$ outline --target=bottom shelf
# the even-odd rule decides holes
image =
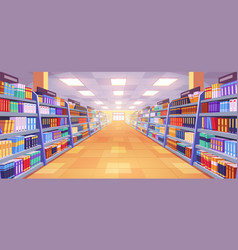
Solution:
[[[210,176],[216,179],[224,179],[224,178],[214,173],[202,166],[196,162],[194,162],[194,166],[200,170],[204,172]]]
[[[73,147],[71,146],[68,147],[62,151],[58,153],[57,153],[49,158],[47,159],[46,160],[47,164],[51,161],[53,160],[67,151]]]
[[[92,133],[91,132],[91,136],[101,130],[99,128],[98,130]]]
[[[146,133],[142,132],[142,131],[138,129],[136,130],[147,136]]]
[[[156,142],[162,146],[163,146],[163,143],[157,140],[152,137],[148,136],[148,138],[149,138]]]
[[[82,142],[91,136],[88,136],[86,137],[82,139],[81,139],[75,143],[74,142],[74,146],[75,146]]]
[[[14,177],[13,179],[23,179],[37,170],[43,166],[43,164],[41,161],[40,163],[26,171],[27,172],[24,172]]]
[[[187,157],[183,155],[177,151],[174,150],[166,145],[165,148],[169,150],[173,153],[180,157],[181,158],[186,161],[190,164],[191,161],[192,160]]]

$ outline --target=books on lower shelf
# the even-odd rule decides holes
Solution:
[[[42,122],[42,128],[47,128],[60,126],[67,125],[67,118],[41,118]]]
[[[68,128],[61,128],[61,129],[49,132],[43,133],[44,144],[45,143],[50,142],[50,141],[58,139],[62,137],[68,136],[69,135],[68,130]]]
[[[164,135],[157,134],[153,132],[150,132],[149,130],[148,135],[149,137],[153,138],[158,141],[162,143],[164,143]]]
[[[84,118],[80,117],[80,118],[71,117],[71,123],[74,124],[83,123],[87,123],[87,118],[86,117]]]
[[[56,143],[53,143],[52,145],[45,147],[45,149],[46,159],[47,159],[60,152],[66,149],[68,146],[70,142],[69,143],[69,139],[62,139],[62,140]]]
[[[29,153],[28,153],[2,164],[0,164],[0,179],[8,179],[13,178],[19,175],[24,172],[28,171],[31,168],[37,165],[41,162],[41,152],[39,151],[33,151]]]
[[[167,139],[167,146],[178,152],[183,155],[189,158],[191,158],[192,152],[192,147],[188,146],[186,143],[182,143],[176,140],[175,140],[168,138]]]
[[[237,134],[237,118],[228,118],[210,117],[202,117],[202,129],[215,130],[213,131],[225,132],[235,134]]]
[[[184,140],[190,143],[193,143],[194,138],[194,134],[193,132],[189,132],[175,128],[170,127],[169,130],[169,135],[173,137],[177,137],[176,138]]]
[[[183,127],[194,128],[195,126],[196,118],[194,117],[185,117],[181,118],[179,117],[173,118],[175,117],[171,117],[170,120],[170,125],[179,126]]]
[[[236,178],[237,170],[237,164],[232,163],[220,157],[218,157],[210,153],[200,150],[199,149],[196,153],[196,159],[197,163],[204,167],[208,170],[224,178],[229,179],[234,179]]]

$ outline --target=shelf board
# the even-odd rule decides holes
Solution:
[[[69,137],[71,136],[69,135],[62,137],[56,139],[49,142],[44,143],[45,147],[46,147],[56,142],[60,141]]]
[[[153,125],[165,127],[166,125],[165,124],[161,124],[157,123],[149,122],[149,124],[153,124]]]
[[[45,106],[57,108],[67,109],[67,107],[64,107],[56,105],[50,104],[39,102],[39,106]]]
[[[198,102],[194,102],[196,103],[190,103],[182,105],[172,106],[171,105],[170,110],[176,108],[185,107],[194,106],[198,105]]]
[[[0,112],[0,116],[3,117],[10,117],[8,116],[13,117],[37,117],[37,114],[35,113],[26,113],[10,112]]]
[[[147,122],[137,121],[139,122],[137,123],[149,123]]]
[[[82,133],[88,131],[88,129],[84,129],[86,130],[79,131],[75,133],[73,133],[74,136],[78,136],[77,135]]]
[[[45,128],[44,127],[43,132],[46,132],[56,130],[67,127],[69,127],[69,125],[64,125],[60,126],[47,128]]]
[[[145,135],[146,136],[147,136],[146,133],[143,132],[138,129],[136,130],[138,131]]]
[[[233,163],[237,164],[237,158],[231,156],[224,153],[213,150],[199,145],[196,145],[196,148],[207,152],[215,155],[224,159]]]
[[[11,133],[5,134],[0,134],[0,140],[10,138],[17,136],[21,136],[26,135],[38,133],[40,130],[38,129],[34,129],[36,130],[28,130]]]
[[[87,111],[85,110],[71,109],[70,107],[70,111],[75,111],[85,113],[87,113]]]
[[[237,140],[237,134],[235,134],[224,132],[210,130],[204,129],[198,129],[198,132],[202,133],[211,134],[216,136],[220,136],[226,138],[233,139]]]
[[[78,126],[86,124],[89,124],[87,122],[85,123],[79,123],[70,125],[73,126],[71,127]]]
[[[99,130],[93,132],[92,134],[91,132],[91,136],[100,131],[100,129],[97,129]]]
[[[224,178],[216,174],[202,166],[196,162],[195,161],[193,165],[200,170],[204,172],[215,179],[224,179]]]
[[[168,127],[177,128],[183,130],[194,132],[194,128],[183,127],[179,126],[172,125],[168,125]]]
[[[163,146],[163,143],[150,136],[147,137],[149,138],[156,142],[162,146]]]
[[[74,142],[74,146],[75,146],[82,142],[91,136],[87,136],[87,137],[81,139],[75,143]]]
[[[173,114],[175,115],[171,114],[170,113],[169,117],[196,117],[196,114]]]
[[[190,164],[191,159],[183,155],[177,151],[174,150],[166,145],[165,148],[167,149],[181,158],[186,161]]]
[[[219,101],[232,99],[236,99],[237,98],[237,94],[232,94],[234,95],[229,95],[221,97],[209,99],[203,100],[200,102],[203,103],[208,102]]]
[[[36,146],[26,150],[24,150],[18,153],[7,156],[0,159],[0,164],[8,161],[23,155],[27,153],[29,153],[33,151],[37,150],[41,148],[41,145],[38,145]]]
[[[168,135],[167,134],[167,138],[173,139],[184,143],[185,144],[189,145],[193,145],[193,143],[187,141],[182,139],[179,139],[179,138]]]
[[[32,167],[28,170],[27,171],[20,174],[14,177],[14,179],[23,179],[34,172],[39,169],[43,166],[43,164],[41,161],[40,163],[33,167]]]
[[[51,161],[58,157],[73,147],[71,146],[68,147],[62,151],[58,153],[57,153],[49,158],[47,159],[46,160],[47,164]]]
[[[21,98],[13,97],[15,96],[10,96],[2,94],[0,94],[0,98],[2,99],[6,99],[16,101],[25,102],[32,103],[36,103],[36,101],[34,100],[30,100]]]
[[[78,116],[70,115],[70,118],[87,118],[87,116]]]
[[[209,113],[200,113],[199,116],[209,116],[207,117],[211,116],[226,117],[235,117],[237,116],[237,112],[213,112]]]
[[[47,114],[40,114],[42,118],[43,117],[53,118],[57,118],[58,116],[58,118],[62,117],[66,117],[65,118],[69,116],[67,115],[61,115]]]

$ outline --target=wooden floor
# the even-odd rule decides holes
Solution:
[[[77,146],[71,149],[50,163],[28,177],[29,179],[50,178],[97,178],[165,178],[172,179],[187,178],[195,179],[200,178],[208,179],[209,177],[192,166],[155,142],[122,121],[115,121],[81,143]]]

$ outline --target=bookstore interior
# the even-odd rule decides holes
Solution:
[[[237,179],[237,72],[94,72],[36,72],[17,75],[13,72],[0,72],[0,179],[79,179],[83,178],[114,179],[219,179]]]

